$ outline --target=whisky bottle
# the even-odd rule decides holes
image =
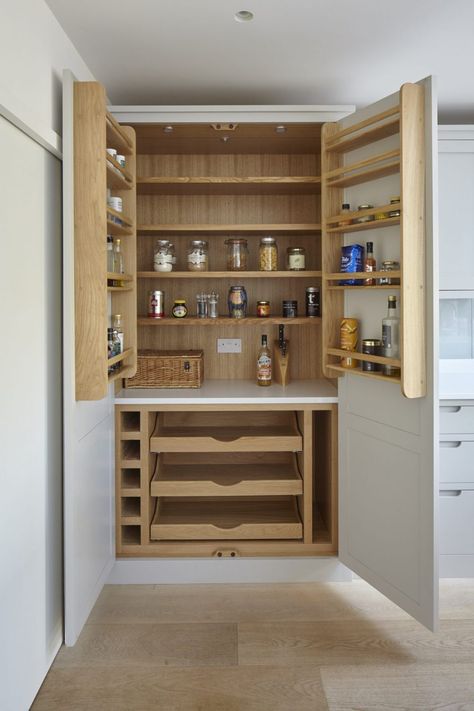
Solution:
[[[257,384],[261,386],[267,386],[271,385],[272,379],[272,363],[271,354],[267,344],[267,336],[262,334],[261,347],[258,352],[257,361]]]

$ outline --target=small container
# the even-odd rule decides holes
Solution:
[[[274,238],[269,236],[265,237],[262,237],[260,241],[259,254],[259,271],[277,271],[278,267],[278,250],[276,242]]]
[[[183,299],[177,299],[174,301],[174,305],[172,309],[172,316],[175,318],[184,318],[187,316],[188,310],[186,305],[186,301]]]
[[[106,148],[106,152],[115,160],[117,160],[117,150],[114,148]]]
[[[212,291],[208,298],[208,318],[218,318],[218,302],[219,296],[216,292]]]
[[[310,318],[321,317],[321,310],[320,287],[306,287],[306,316]]]
[[[352,318],[342,318],[340,324],[340,349],[354,352],[357,350],[358,340],[359,320]],[[347,368],[353,369],[358,368],[358,362],[354,359],[350,357],[341,357],[341,366]]]
[[[381,355],[382,340],[377,339],[363,339],[362,342],[361,352],[368,355],[372,355],[377,356]],[[362,361],[362,370],[366,372],[379,372],[381,369],[381,365],[379,364],[367,361]]]
[[[354,219],[354,223],[359,224],[369,222],[374,220],[374,215],[364,215]],[[366,210],[368,209],[372,209],[374,205],[368,204],[362,204],[358,206],[358,211]]]
[[[121,197],[115,196],[112,196],[108,197],[107,202],[108,206],[117,212],[122,212],[123,208],[123,202]]]
[[[248,302],[245,287],[241,285],[230,286],[228,297],[228,301],[229,317],[237,319],[245,318],[247,315],[247,306]]]
[[[384,272],[399,271],[400,269],[400,263],[395,260],[386,260],[381,263],[380,271]],[[379,285],[399,285],[401,280],[397,277],[391,277],[388,275],[379,278]]]
[[[118,154],[117,154],[115,158],[116,162],[123,168],[125,168],[126,164],[126,159],[124,155]]]
[[[389,215],[389,213],[383,212],[379,212],[374,214],[374,218],[376,221],[385,220]]]
[[[297,310],[298,304],[297,300],[283,300],[282,305],[282,314],[284,318],[297,318]]]
[[[257,317],[264,318],[269,317],[270,315],[270,302],[268,301],[257,301],[256,309],[256,313]]]
[[[170,272],[173,268],[173,253],[171,248],[172,246],[168,240],[160,240],[162,239],[156,241],[154,252],[154,270],[158,272]]]
[[[199,272],[208,271],[208,242],[201,240],[193,240],[191,243],[187,253],[187,263],[189,271],[195,271]]]
[[[164,318],[164,292],[159,290],[149,291],[148,298],[148,317],[153,318]]]
[[[293,271],[301,271],[305,270],[305,260],[306,250],[302,247],[288,247],[287,250],[287,269]]]
[[[248,243],[246,239],[236,238],[224,240],[227,248],[227,259],[226,263],[228,271],[246,271],[248,268]]]
[[[197,318],[208,318],[208,295],[203,293],[196,295],[196,312]]]
[[[341,209],[341,215],[344,215],[344,219],[338,222],[338,226],[349,226],[352,222],[352,221],[349,216],[350,216],[350,212],[351,212],[349,203],[343,203]]]
[[[395,209],[388,212],[388,216],[391,217],[400,217],[401,213],[401,211],[399,207]],[[400,196],[391,196],[390,199],[390,204],[398,204],[400,201]]]

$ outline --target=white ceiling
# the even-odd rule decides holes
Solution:
[[[362,106],[395,91],[404,81],[415,81],[429,74],[438,75],[441,120],[446,123],[474,123],[474,0],[276,0],[88,0],[45,0],[98,80],[104,83],[112,104],[354,104]],[[237,23],[233,13],[243,9],[254,11],[253,23]]]

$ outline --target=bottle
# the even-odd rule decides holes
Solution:
[[[339,221],[338,226],[347,226],[351,224],[351,220],[349,216],[351,211],[350,208],[350,204],[348,203],[343,203],[341,209],[341,215],[344,215],[344,219]]]
[[[114,240],[113,251],[113,272],[120,274],[124,274],[124,268],[123,255],[121,249],[121,242],[119,238]],[[120,280],[114,280],[114,286],[123,286],[123,282]]]
[[[271,354],[267,344],[267,335],[262,335],[261,347],[259,350],[257,358],[257,384],[260,386],[270,386],[272,381],[272,363]]]
[[[114,252],[113,235],[107,235],[107,272],[111,274],[114,270]]]
[[[371,272],[376,271],[376,261],[374,257],[373,250],[373,242],[366,242],[366,254],[364,262],[364,272]],[[375,285],[376,281],[374,278],[364,279],[364,285],[371,286]]]
[[[121,314],[116,314],[112,316],[112,323],[113,329],[116,334],[120,344],[120,348],[119,353],[123,353],[124,349],[124,333],[122,325],[122,320]]]
[[[399,326],[399,318],[397,314],[397,297],[392,295],[388,297],[388,312],[387,317],[382,320],[382,355],[386,357],[398,359],[400,355]],[[392,365],[383,365],[382,371],[384,375],[395,377],[400,377],[400,368]]]

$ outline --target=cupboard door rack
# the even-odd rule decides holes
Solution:
[[[325,124],[322,134],[322,214],[323,327],[324,374],[330,378],[347,372],[368,377],[401,383],[402,393],[408,397],[422,397],[426,391],[426,365],[424,295],[424,174],[425,168],[424,145],[424,91],[420,85],[406,84],[400,89],[398,105],[341,130],[337,124]],[[387,289],[400,294],[400,359],[395,361],[377,356],[373,360],[358,353],[347,353],[339,348],[339,325],[342,318],[356,315],[345,311],[345,295],[359,291],[378,293],[380,289]],[[401,270],[388,273],[375,272],[369,276],[376,280],[376,285],[342,285],[339,280],[351,278],[367,279],[366,273],[343,274],[338,271],[342,246],[348,242],[352,233],[359,235],[367,230],[382,230],[375,235],[380,245],[390,233],[384,230],[399,226],[398,257]],[[372,208],[355,211],[349,215],[340,214],[340,205],[347,200],[345,189],[353,186],[371,182],[399,173],[400,201]],[[379,372],[366,372],[359,368],[349,369],[341,365],[341,357],[350,355],[356,360],[401,367],[401,377],[388,377]],[[398,145],[388,150],[375,152],[379,141],[399,135]],[[388,274],[399,284],[377,284],[379,278]],[[357,161],[351,157],[352,152],[365,147],[365,152],[359,151]],[[375,219],[376,213],[386,213],[385,219]],[[389,216],[389,211],[400,211],[400,216]],[[358,218],[368,217],[370,221],[359,223]],[[380,322],[386,312],[380,311]],[[360,337],[376,337],[371,333]],[[349,219],[355,222],[340,225]]]

